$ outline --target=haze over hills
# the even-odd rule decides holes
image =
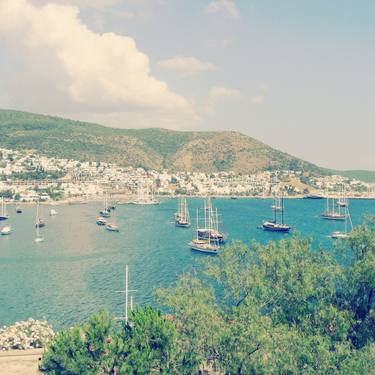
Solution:
[[[49,116],[9,110],[0,110],[0,147],[19,150],[24,149],[35,150],[47,156],[80,160],[102,161],[115,163],[122,166],[130,166],[156,170],[167,169],[171,171],[200,171],[208,173],[222,171],[232,171],[244,173],[251,173],[257,171],[282,169],[301,170],[321,174],[331,173],[331,171],[324,169],[280,151],[274,149],[257,140],[240,133],[227,131],[219,132],[195,132],[175,131],[163,129],[123,129],[111,128],[99,125]]]

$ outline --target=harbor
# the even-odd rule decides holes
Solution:
[[[113,233],[95,224],[95,220],[104,202],[57,206],[58,215],[50,216],[50,206],[39,205],[46,225],[39,230],[45,241],[35,244],[35,219],[36,205],[22,205],[22,214],[16,214],[16,205],[6,205],[9,218],[6,225],[12,226],[12,235],[0,237],[0,291],[2,307],[1,326],[32,317],[36,319],[46,318],[54,328],[69,327],[72,323],[81,321],[101,308],[106,308],[119,317],[123,310],[123,298],[115,291],[123,288],[124,265],[129,264],[131,268],[132,287],[137,290],[133,304],[155,304],[153,292],[156,287],[171,285],[184,271],[201,269],[201,261],[208,255],[191,250],[188,244],[196,235],[195,211],[203,212],[204,200],[200,198],[187,199],[191,217],[191,227],[182,229],[175,226],[174,215],[178,206],[178,199],[162,199],[158,205],[143,205],[125,204],[116,206],[115,217],[120,232]],[[288,237],[294,234],[275,233],[257,229],[261,222],[271,219],[273,199],[213,199],[213,205],[220,213],[220,228],[229,243],[237,239],[249,244],[254,241],[263,243]],[[319,217],[325,208],[325,200],[293,199],[284,199],[285,221],[293,228],[291,232],[311,237],[315,248],[320,245],[330,249],[335,241],[330,238],[332,232],[342,230],[344,222],[326,221]],[[361,223],[364,214],[375,214],[375,200],[350,200],[350,212],[354,227]]]

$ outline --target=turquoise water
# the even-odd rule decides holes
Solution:
[[[23,214],[15,215],[13,207],[7,207],[12,217],[8,222],[13,228],[13,235],[0,237],[0,325],[7,324],[30,317],[37,318],[46,317],[55,327],[66,326],[83,320],[101,308],[107,308],[117,316],[122,316],[124,295],[115,291],[123,289],[125,264],[129,264],[130,274],[130,288],[137,291],[133,293],[135,303],[153,303],[153,291],[155,287],[169,285],[184,271],[200,266],[198,261],[207,255],[191,252],[186,244],[194,235],[194,229],[175,228],[172,219],[177,204],[176,200],[170,199],[157,206],[146,206],[124,205],[118,206],[115,215],[121,231],[117,233],[109,232],[95,224],[95,219],[101,206],[97,204],[57,206],[58,216],[48,217],[49,208],[44,207],[47,226],[41,230],[45,239],[44,243],[34,244],[35,232],[33,226],[36,207],[23,207]],[[262,242],[282,238],[289,235],[264,232],[256,228],[263,220],[272,218],[271,200],[241,199],[215,199],[212,204],[220,210],[224,233],[228,234],[229,241],[239,239],[248,243],[254,240]],[[343,223],[327,222],[318,218],[324,207],[324,201],[290,199],[286,201],[285,221],[304,235],[312,236],[315,245],[329,246],[332,241],[326,236],[334,230],[342,230]],[[353,200],[349,205],[354,225],[361,222],[364,213],[375,214],[375,201]],[[195,208],[202,206],[202,199],[189,199],[190,214],[194,218]]]

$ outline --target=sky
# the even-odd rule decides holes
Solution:
[[[0,0],[0,107],[54,115],[124,128],[162,127],[178,130],[235,130],[246,134],[274,147],[324,167],[342,169],[375,169],[375,0],[83,0]]]

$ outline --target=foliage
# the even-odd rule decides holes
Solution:
[[[165,307],[165,315],[150,307],[133,311],[128,324],[115,325],[105,312],[93,317],[87,324],[59,334],[44,355],[43,365],[46,372],[58,374],[110,374],[114,372],[125,374],[196,374],[205,369],[226,374],[369,374],[375,372],[375,322],[374,318],[375,264],[375,218],[368,218],[365,223],[354,230],[345,246],[341,246],[342,257],[338,259],[336,252],[312,249],[311,241],[298,236],[265,245],[253,243],[250,247],[237,241],[225,247],[219,255],[204,262],[204,274],[183,274],[174,286],[156,291],[157,301]]]
[[[52,342],[43,356],[41,368],[44,373],[65,375],[80,374],[130,374],[148,374],[154,372],[167,374],[174,373],[173,369],[174,328],[159,312],[148,307],[144,309],[138,309],[132,313],[128,324],[116,325],[114,320],[106,311],[102,311],[90,318],[88,322],[80,326],[75,326],[69,330],[60,332]]]

